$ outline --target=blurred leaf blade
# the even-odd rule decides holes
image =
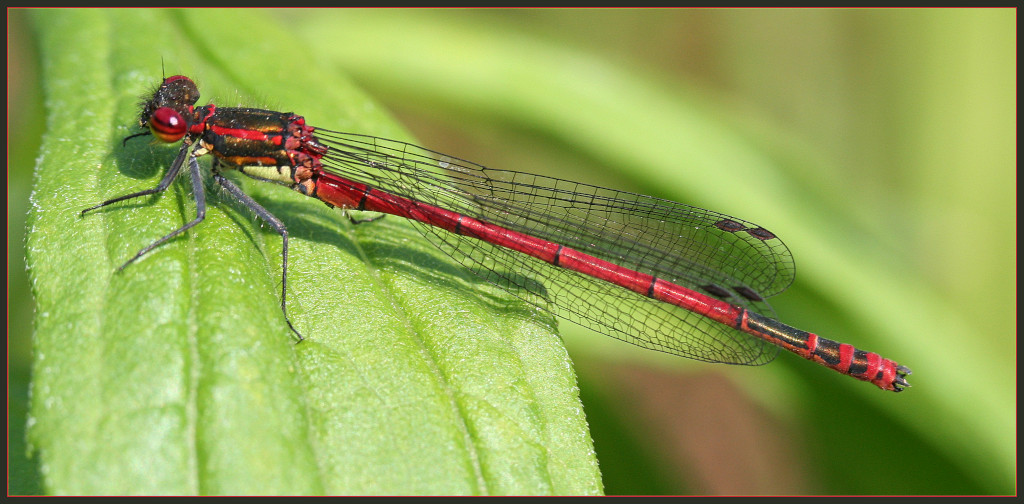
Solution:
[[[477,120],[506,122],[513,128],[553,139],[644,187],[656,188],[662,195],[743,216],[770,215],[770,229],[782,233],[794,251],[801,272],[797,279],[813,291],[802,310],[809,320],[824,309],[836,309],[847,322],[824,334],[887,355],[914,368],[913,389],[898,397],[877,398],[876,391],[852,382],[845,387],[864,401],[878,402],[887,418],[919,433],[932,444],[920,453],[944,452],[949,460],[993,488],[1010,488],[1015,444],[1005,442],[1014,422],[1012,360],[1002,351],[1010,341],[1006,316],[1001,316],[988,344],[965,345],[961,337],[972,332],[972,315],[935,288],[934,273],[919,267],[937,244],[908,254],[913,237],[906,228],[942,225],[932,215],[947,209],[914,205],[903,197],[910,188],[886,190],[896,178],[880,168],[877,191],[886,198],[879,202],[869,189],[853,195],[841,162],[829,162],[826,152],[788,141],[773,125],[738,128],[747,118],[721,120],[710,99],[695,89],[666,89],[658,78],[632,68],[617,68],[555,36],[546,39],[522,21],[533,13],[425,11],[391,13],[361,11],[343,15],[305,18],[303,34],[312,40],[329,41],[323,53],[383,94],[416,110],[454,110],[461,114],[438,113],[457,129]],[[910,12],[865,11],[848,15],[840,10],[721,14],[722,29],[742,33],[725,68],[741,73],[751,87],[759,87],[762,73],[779,71],[762,67],[799,50],[791,63],[805,66],[804,55],[828,59],[843,49],[819,31],[807,30],[822,46],[807,45],[809,40],[771,39],[797,22],[840,29],[864,23],[866,36],[886,40],[907,36],[907,43],[888,44],[884,55],[896,78],[919,79],[895,88],[895,95],[868,95],[884,104],[911,97],[920,82],[936,83],[932,96],[953,96],[962,104],[975,103],[972,91],[952,79],[924,80],[968,64],[973,69],[999,72],[1007,58],[989,58],[984,69],[964,52],[930,52],[913,38],[970,46],[1013,39],[1006,12]],[[620,17],[598,11],[562,14],[563,21],[600,30],[602,20],[618,24]],[[909,134],[944,135],[925,124],[892,124],[887,141],[896,144]],[[853,103],[834,105],[845,114],[819,136],[870,117]],[[946,139],[941,145],[911,144],[904,156],[973,147]],[[989,166],[992,181],[1010,176],[1005,157]],[[983,123],[982,131],[1007,131],[988,104],[986,112],[996,123]],[[809,107],[798,91],[776,106]],[[945,163],[920,158],[918,171],[932,173]],[[948,179],[956,186],[973,183],[970,165],[963,165],[965,177]],[[957,348],[958,366],[946,367],[948,349]],[[956,420],[919,424],[916,419],[932,415]],[[988,152],[1013,153],[1002,144],[988,142]],[[587,347],[601,346],[620,356],[614,344],[588,341]],[[1005,210],[1007,199],[1003,190],[994,208]],[[928,111],[947,119],[941,105]],[[999,222],[1014,215],[1003,211],[996,218]],[[802,382],[792,382],[787,388],[799,391]],[[813,84],[829,85],[827,74]],[[878,85],[863,75],[862,85]],[[983,250],[967,257],[989,257]],[[668,16],[663,12],[650,12],[648,17]],[[944,191],[931,196],[945,202]],[[491,162],[496,168],[520,168]],[[1005,85],[991,91],[1003,96]],[[974,225],[960,230],[974,235]],[[795,71],[793,79],[810,78]],[[788,409],[784,399],[775,409]],[[976,243],[985,248],[984,235]],[[996,315],[989,305],[982,311]]]

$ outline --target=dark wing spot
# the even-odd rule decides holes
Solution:
[[[746,299],[757,302],[763,301],[763,298],[753,290],[746,286],[733,286],[734,290]]]
[[[747,229],[747,232],[751,235],[761,240],[768,240],[777,238],[773,233],[763,228],[760,227],[756,228]]]
[[[725,299],[733,296],[729,291],[722,287],[716,284],[709,284],[701,287],[703,289],[707,292],[716,297],[721,299]]]
[[[715,226],[725,231],[730,232],[736,232],[745,229],[743,225],[735,221],[728,219],[724,219],[715,223]]]

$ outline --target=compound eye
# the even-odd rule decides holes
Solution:
[[[170,143],[176,142],[185,136],[187,129],[186,122],[179,113],[172,109],[167,107],[160,107],[153,112],[148,122],[152,134],[163,142]]]

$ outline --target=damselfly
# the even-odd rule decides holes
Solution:
[[[702,361],[758,366],[773,360],[780,348],[886,390],[902,391],[912,370],[889,359],[776,322],[765,298],[785,290],[794,279],[795,267],[789,250],[777,236],[761,226],[727,215],[658,198],[527,173],[493,169],[403,142],[312,127],[296,114],[249,108],[195,107],[200,97],[196,84],[184,75],[166,78],[142,107],[139,123],[146,131],[124,139],[151,134],[165,143],[183,142],[168,172],[155,188],[110,199],[80,212],[84,213],[113,203],[165,191],[187,162],[197,209],[196,218],[139,251],[122,268],[204,220],[206,204],[198,157],[213,153],[213,180],[282,236],[282,312],[289,327],[301,339],[287,313],[288,231],[282,222],[220,173],[234,168],[255,179],[281,184],[335,207],[393,214],[413,220],[426,238],[464,267],[510,292],[546,296],[564,318],[634,345]]]

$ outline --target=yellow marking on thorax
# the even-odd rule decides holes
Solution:
[[[290,166],[276,166],[254,165],[249,165],[238,168],[245,174],[254,178],[290,184],[295,183],[292,179],[292,170]]]

